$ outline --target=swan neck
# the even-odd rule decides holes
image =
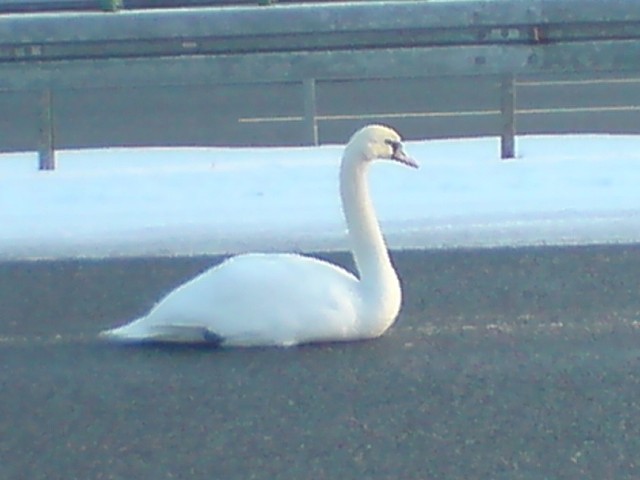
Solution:
[[[348,229],[354,259],[363,285],[384,289],[391,277],[397,282],[397,277],[390,261],[388,252],[371,202],[367,180],[368,167],[370,162],[361,157],[359,158],[347,148],[342,161],[340,176],[340,184],[343,209]]]

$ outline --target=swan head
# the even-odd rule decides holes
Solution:
[[[384,159],[398,162],[414,168],[418,168],[418,163],[405,152],[400,135],[394,130],[388,127],[381,125],[369,125],[354,133],[346,149],[358,154],[356,156],[367,161],[372,161],[378,159]]]

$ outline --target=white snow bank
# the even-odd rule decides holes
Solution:
[[[337,173],[342,146],[327,146],[315,148],[232,149],[227,148],[115,149],[58,152],[58,169],[52,172],[36,171],[36,154],[0,154],[0,259],[225,253],[294,250],[299,251],[347,249],[337,187]],[[407,149],[422,165],[418,172],[395,164],[378,163],[371,168],[372,192],[384,232],[392,248],[424,248],[630,242],[640,241],[640,136],[542,136],[518,138],[518,160],[500,161],[498,140],[493,138],[416,142],[408,142]]]

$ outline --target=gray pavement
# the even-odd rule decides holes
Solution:
[[[7,479],[302,479],[640,479],[640,246],[616,246],[393,252],[403,282],[405,301],[399,320],[385,336],[375,341],[278,349],[221,350],[187,347],[123,347],[100,343],[94,336],[99,330],[142,313],[165,290],[217,262],[218,258],[192,258],[0,263],[0,478]],[[351,266],[348,254],[330,254],[326,258]]]

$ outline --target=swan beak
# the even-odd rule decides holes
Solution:
[[[398,162],[413,168],[419,168],[419,164],[414,159],[407,155],[401,147],[396,149],[391,157],[391,159]]]

